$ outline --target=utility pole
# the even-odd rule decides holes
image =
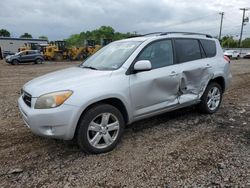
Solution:
[[[221,40],[222,26],[223,20],[224,12],[220,12],[219,14],[221,15],[220,29],[219,36],[219,42]]]
[[[244,23],[247,22],[247,19],[245,19],[245,13],[248,9],[249,11],[249,8],[241,8],[239,9],[243,11],[242,23],[241,27],[241,31],[240,36],[238,47],[241,47],[242,36],[243,32]]]

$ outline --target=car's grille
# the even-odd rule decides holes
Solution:
[[[27,106],[31,107],[31,104],[32,96],[28,93],[22,90],[22,97],[24,101]]]

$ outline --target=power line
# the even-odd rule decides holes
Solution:
[[[205,18],[216,14],[214,12],[213,14],[209,14],[204,16],[195,18],[190,20],[179,22],[172,24],[167,25],[166,27],[176,26],[181,25],[195,21]]]

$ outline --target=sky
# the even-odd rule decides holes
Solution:
[[[250,8],[249,0],[170,0],[77,0],[1,0],[0,7],[0,27],[9,30],[12,37],[18,37],[25,32],[32,34],[33,38],[43,35],[48,36],[49,40],[59,40],[67,38],[72,34],[76,34],[84,31],[96,29],[103,25],[112,26],[117,32],[135,32],[142,34],[159,31],[183,31],[207,33],[215,36],[219,34],[220,18],[220,12],[225,12],[223,23],[222,35],[232,35],[237,38],[240,32],[242,17],[242,11],[238,8]],[[250,37],[250,22],[244,26],[244,33],[243,37]],[[245,15],[250,17],[250,9]]]

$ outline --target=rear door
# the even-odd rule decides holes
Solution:
[[[177,62],[179,63],[180,67],[181,81],[180,79],[179,95],[178,99],[180,104],[186,103],[191,101],[198,100],[201,96],[205,89],[209,81],[213,76],[212,66],[210,62],[206,57],[205,51],[201,45],[201,42],[197,39],[187,38],[179,38],[174,40],[176,55]]]
[[[178,65],[174,64],[174,60],[172,44],[172,40],[161,40],[159,41],[155,41],[144,48],[138,56],[135,61],[144,60],[149,60],[152,65],[152,70],[148,71],[140,72],[130,75],[130,90],[131,98],[134,110],[134,117],[136,117],[144,115],[162,110],[167,107],[174,106],[178,104],[178,100],[177,100],[180,78],[179,72]]]
[[[28,51],[28,53],[26,57],[26,60],[30,62],[34,61],[36,54],[36,52],[34,51]]]
[[[29,51],[29,61],[35,61],[35,60],[38,55],[38,53],[34,51]]]

